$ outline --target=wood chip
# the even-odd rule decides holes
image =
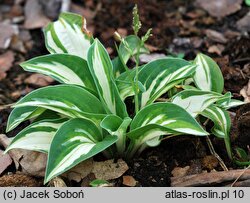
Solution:
[[[135,187],[137,183],[137,181],[131,176],[123,176],[123,185],[131,187]]]

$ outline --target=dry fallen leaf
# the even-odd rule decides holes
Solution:
[[[220,56],[221,56],[221,55],[225,48],[223,45],[219,44],[215,45],[213,45],[208,48],[208,52],[211,53],[215,53]]]
[[[50,21],[44,14],[42,10],[42,8],[40,4],[39,5],[39,0],[27,0],[25,6],[24,11],[25,15],[25,19],[24,26],[26,29],[33,29],[45,27]]]
[[[65,177],[70,180],[75,180],[73,181],[79,182],[84,178],[90,174],[93,168],[93,159],[91,158],[87,160],[82,162],[65,173],[61,175],[64,177]]]
[[[191,160],[190,163],[190,167],[187,173],[187,175],[202,173],[203,172],[202,169],[202,164],[200,159],[193,159],[195,160]]]
[[[227,41],[227,40],[222,33],[219,32],[214,30],[208,29],[206,29],[205,32],[206,36],[210,39],[215,42],[222,43],[226,43]]]
[[[203,42],[203,41],[204,40],[199,37],[194,37],[190,38],[190,41],[193,47],[196,48],[200,48]]]
[[[188,171],[190,168],[190,166],[184,166],[186,167],[181,168],[183,167],[176,167],[172,170],[171,175],[172,173],[173,177],[182,177],[187,175]]]
[[[46,154],[34,151],[25,150],[21,149],[13,149],[8,152],[8,153],[13,160],[14,160],[16,167],[16,169],[19,169],[19,166],[21,166],[21,171],[26,174],[33,176],[42,177],[44,177],[45,173],[46,166],[47,160],[47,156]],[[5,135],[4,134],[0,134],[0,144],[5,148],[9,145],[11,140]]]
[[[44,177],[45,173],[46,166],[47,160],[47,154],[34,151],[24,150],[19,150],[20,153],[21,151],[23,155],[21,160],[19,162],[22,168],[22,170],[21,170],[24,174],[28,174],[32,176],[43,177]]]
[[[131,176],[123,176],[123,185],[130,186],[131,187],[135,187],[137,183],[137,181]]]
[[[248,12],[244,17],[237,21],[236,25],[239,31],[243,31],[250,32],[250,12]]]
[[[113,158],[112,160],[109,160],[101,162],[94,162],[92,173],[95,175],[96,179],[106,180],[110,180],[118,178],[124,174],[128,169],[128,165],[121,159],[119,159],[115,164]]]
[[[158,47],[145,43],[145,47],[151,52],[155,52],[160,50]]]
[[[38,0],[40,5],[42,6],[43,12],[45,15],[52,19],[56,19],[60,13],[61,11],[62,6],[64,6],[64,2],[67,1],[71,1],[69,0],[45,0],[47,1],[42,0]],[[67,9],[62,11],[63,12],[67,12],[69,11],[68,8]]]
[[[10,156],[7,154],[3,154],[3,152],[4,151],[0,150],[0,176],[8,167],[9,166],[12,164],[12,160]]]
[[[127,165],[124,161],[120,159],[119,159],[115,164],[113,159],[111,160],[104,161],[100,162],[94,162],[92,158],[91,158],[87,160],[83,162],[82,162],[68,171],[61,175],[71,181],[72,180],[73,180],[79,183],[82,179],[83,181],[82,185],[87,186],[88,186],[91,181],[95,179],[108,180],[110,180],[118,178],[124,174],[128,169]]]
[[[46,86],[48,86],[50,84],[54,81],[51,77],[40,74],[33,74],[31,75],[27,78],[26,78],[24,82],[27,84],[29,84],[41,87]]]
[[[96,15],[96,11],[90,9],[82,6],[80,6],[74,3],[71,3],[71,6],[70,11],[78,14],[84,16],[84,17],[88,23],[88,24],[91,23]]]
[[[7,74],[6,73],[12,66],[12,65],[14,61],[14,53],[11,51],[7,51],[7,52],[1,55],[0,56],[0,81],[5,78]]]
[[[240,90],[240,94],[244,97],[244,102],[248,102],[249,104],[250,100],[250,80],[249,80],[248,84],[245,86]]]
[[[11,42],[11,46],[10,46],[12,50],[17,51],[24,54],[27,52],[25,47],[23,41],[19,39],[20,38],[16,35],[14,36],[13,37]]]
[[[53,178],[49,183],[49,186],[52,187],[67,187],[67,186],[63,180],[59,177],[57,177]]]
[[[224,36],[228,39],[232,39],[240,36],[242,34],[239,32],[233,31],[229,29],[224,32]]]
[[[200,7],[205,10],[212,16],[220,18],[232,14],[241,9],[241,5],[243,0],[212,0],[208,1],[202,0],[196,0],[196,4]]]
[[[90,182],[93,182],[91,181],[96,180],[96,178],[94,174],[92,173],[88,174],[85,178],[84,177],[81,183],[81,187],[89,187],[90,186]]]
[[[7,49],[9,47],[11,40],[12,37],[15,33],[16,35],[16,31],[15,27],[9,24],[0,23],[0,49]]]

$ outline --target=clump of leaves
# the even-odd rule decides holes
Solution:
[[[250,6],[250,0],[245,0],[245,4],[248,6]]]
[[[163,138],[185,134],[200,136],[206,136],[210,134],[204,130],[201,124],[202,119],[207,118],[215,123],[211,133],[225,141],[229,156],[232,157],[229,138],[230,120],[226,109],[243,103],[232,99],[230,93],[222,94],[224,82],[221,72],[217,64],[209,57],[203,54],[198,54],[194,61],[190,62],[179,58],[168,57],[150,62],[141,66],[139,64],[139,54],[148,52],[144,43],[151,35],[151,29],[142,37],[137,36],[141,26],[137,9],[135,7],[133,25],[135,34],[123,38],[116,34],[120,41],[119,47],[117,46],[118,57],[111,60],[106,50],[99,40],[93,38],[86,28],[85,19],[78,15],[70,13],[62,13],[57,21],[48,25],[44,31],[46,46],[50,54],[34,58],[21,64],[24,70],[44,74],[50,76],[62,84],[40,88],[30,93],[17,102],[8,119],[7,131],[12,130],[22,122],[30,119],[33,123],[18,133],[6,151],[17,148],[40,151],[48,154],[48,159],[45,177],[45,183],[68,170],[83,161],[101,152],[108,158],[113,157],[123,157],[129,159],[142,152],[145,148],[159,145]],[[135,111],[132,115],[127,114],[127,97],[132,97]],[[166,92],[169,96],[168,101],[156,102]],[[135,67],[131,69],[126,65],[130,58],[134,59]]]
[[[249,150],[248,148],[248,152],[243,149],[239,147],[238,147],[235,149],[236,153],[235,163],[240,166],[250,166],[250,155]]]

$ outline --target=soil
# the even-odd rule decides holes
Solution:
[[[247,84],[250,77],[250,72],[249,68],[245,68],[250,62],[250,41],[249,32],[243,32],[235,26],[237,21],[247,14],[250,10],[250,8],[243,4],[241,9],[235,13],[220,19],[209,16],[209,14],[200,8],[196,7],[193,0],[173,0],[169,1],[161,0],[122,0],[112,1],[108,0],[92,1],[73,0],[74,4],[80,8],[86,8],[92,11],[101,6],[93,17],[88,25],[93,31],[95,36],[99,38],[110,52],[112,57],[116,55],[114,46],[113,33],[116,29],[124,32],[128,35],[132,33],[131,23],[133,18],[131,12],[135,3],[137,2],[141,19],[143,25],[141,33],[145,33],[149,28],[153,28],[153,35],[148,42],[153,53],[162,53],[167,55],[184,54],[184,58],[189,60],[194,58],[198,52],[202,52],[211,56],[217,61],[221,68],[225,81],[225,87],[224,92],[231,91],[234,98],[244,100],[239,91]],[[201,138],[192,136],[183,136],[179,137],[175,137],[165,140],[157,147],[148,149],[140,156],[128,162],[129,169],[124,175],[132,175],[137,182],[137,186],[170,186],[170,179],[173,169],[180,167],[190,166],[186,174],[195,174],[213,170],[221,171],[222,169],[218,163],[209,168],[204,162],[204,159],[211,154],[208,148],[205,138]],[[24,79],[31,75],[31,73],[24,72],[18,64],[21,61],[25,60],[48,53],[45,47],[42,29],[35,29],[29,30],[33,44],[31,48],[24,54],[14,50],[15,56],[15,62],[11,68],[7,73],[7,77],[0,81],[0,105],[4,105],[13,103],[34,89],[38,88],[38,85],[24,83]],[[250,116],[250,108],[248,104],[239,108],[232,109],[232,115],[237,114],[231,118],[233,125],[231,132],[234,147],[236,146],[241,147],[247,150],[250,144],[249,132]],[[211,136],[212,142],[216,151],[221,157],[229,169],[235,169],[240,167],[232,163],[228,158],[225,150],[223,141]],[[0,132],[5,133],[6,124],[8,116],[11,110],[8,108],[1,110],[0,121]],[[206,34],[209,29],[222,33],[227,39],[226,43]],[[7,134],[8,137],[13,137],[18,132],[26,126],[28,121]],[[27,186],[40,186],[42,183],[29,177],[27,181]],[[13,165],[6,169],[1,178],[6,177],[9,172],[16,173]],[[124,186],[122,183],[122,177],[114,181],[116,186]],[[13,5],[7,1],[4,1],[0,5]],[[217,47],[216,51],[213,51],[213,46]],[[20,182],[16,182],[16,186],[20,186]],[[207,128],[212,127],[210,123]],[[218,47],[223,49],[218,51]],[[0,50],[0,54],[5,52]],[[11,175],[10,180],[14,179]],[[20,176],[21,179],[26,177]]]

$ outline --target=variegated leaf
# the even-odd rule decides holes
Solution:
[[[35,118],[34,117],[33,122],[36,122],[44,120],[53,119],[53,120],[58,119],[67,118],[67,116],[65,116],[57,112],[55,112],[51,110],[46,109],[46,110]]]
[[[52,86],[41,88],[30,93],[23,98],[15,104],[16,109],[21,107],[25,108],[32,107],[40,107],[54,111],[73,118],[80,117],[92,119],[97,122],[101,119],[105,117],[105,111],[100,101],[93,95],[88,91],[82,87],[75,86],[71,85],[59,85],[55,86]],[[10,115],[9,120],[10,120],[9,125],[13,125],[16,119],[20,120],[21,115],[14,113]]]
[[[47,48],[50,53],[67,53],[73,55],[78,56],[86,60],[88,50],[91,44],[92,37],[85,32],[86,28],[86,20],[81,16],[76,14],[70,13],[62,13],[57,21],[49,24],[45,29],[45,43]]]
[[[222,93],[224,85],[224,80],[223,76],[219,67],[213,59],[205,55],[200,53],[201,54],[198,54],[194,61],[194,62],[197,66],[197,68],[193,79],[197,87],[202,90],[207,91],[212,91],[220,93]]]
[[[120,95],[123,100],[125,100],[127,97],[132,96],[135,94],[131,80],[133,81],[135,80],[135,76],[136,72],[135,69],[130,69],[127,73],[127,71],[123,73],[116,78],[116,84],[118,88]],[[143,69],[144,65],[138,67],[138,72],[139,72]],[[145,88],[141,82],[139,80],[139,85],[143,86],[144,90],[144,91],[140,91],[142,92],[146,91],[145,90]]]
[[[120,95],[123,101],[127,98],[127,97],[135,95],[134,94],[134,92],[131,82],[130,82],[123,80],[116,80],[116,84],[118,88],[119,92]]]
[[[19,148],[24,149],[38,151],[47,153],[49,149],[52,139],[56,132],[60,127],[67,119],[53,119],[51,120],[45,120],[34,123],[30,125],[17,134],[7,148],[5,152],[15,148]]]
[[[123,120],[119,117],[114,115],[108,115],[102,120],[101,124],[100,124],[102,128],[108,131],[110,135],[114,135],[118,137],[118,139],[116,143],[118,155],[122,155],[125,150],[126,146],[126,132],[128,127],[131,122],[131,118],[127,117]]]
[[[23,68],[23,69],[27,71],[41,73],[49,76],[53,78],[59,82],[69,84],[73,84],[83,86],[90,89],[94,91],[96,91],[95,85],[94,81],[90,72],[86,61],[80,57],[68,54],[52,54],[48,55],[37,57],[27,61],[20,64]]]
[[[213,127],[212,131],[217,137],[222,138],[229,136],[230,127],[231,123],[230,117],[228,112],[214,105],[212,105],[208,107],[200,114],[210,119],[214,122],[215,126]]]
[[[172,130],[176,132],[188,134],[199,135],[205,135],[207,134],[204,130],[192,116],[186,111],[181,107],[175,104],[168,102],[159,102],[150,105],[142,109],[134,118],[132,122],[130,127],[131,131],[147,125],[153,124],[165,127]]]
[[[177,105],[178,105],[183,108],[188,112],[194,117],[195,117],[203,111],[209,106],[214,103],[224,98],[225,96],[215,92],[204,91],[196,90],[183,90],[177,94],[172,98],[172,102]]]
[[[208,134],[191,115],[182,108],[175,104],[167,102],[164,103],[160,102],[158,103],[150,104],[141,110],[133,119],[130,128],[130,132],[126,135],[134,142],[133,144],[134,146],[129,148],[134,152],[129,152],[133,154],[136,151],[137,151],[142,144],[151,140],[155,139],[161,135],[172,134],[187,134],[203,136]]]
[[[146,105],[153,103],[156,99],[173,87],[174,85],[178,84],[188,77],[189,77],[194,73],[196,66],[194,65],[190,65],[190,63],[182,59],[172,58],[165,58],[163,59],[159,59],[151,62],[144,66],[139,73],[139,81],[145,86],[146,91],[139,95],[141,109]]]
[[[106,107],[107,112],[120,116],[122,118],[128,117],[125,104],[122,100],[119,94],[118,89],[115,83],[114,77],[112,71],[113,70],[111,61],[108,54],[106,50],[97,38],[90,48],[88,54],[88,64],[96,85],[100,99],[105,107]]]
[[[214,126],[211,131],[214,135],[225,140],[225,143],[228,154],[231,159],[232,157],[231,146],[230,137],[229,133],[230,133],[231,124],[231,120],[228,112],[214,105],[212,105],[208,107],[200,114],[207,118],[211,119],[214,123]]]
[[[224,102],[219,104],[220,107],[224,109],[228,109],[232,108],[245,104],[245,102],[239,100],[233,99],[232,99],[228,102]]]
[[[8,132],[12,130],[16,127],[21,123],[32,118],[34,118],[38,116],[44,112],[46,110],[43,108],[32,106],[26,106],[24,107],[17,107],[13,109],[9,116],[7,123],[6,132]]]
[[[81,162],[103,151],[117,141],[117,136],[107,136],[103,139],[101,134],[99,130],[94,123],[88,120],[79,118],[75,118],[70,120],[62,125],[55,135],[52,141],[48,156],[48,160],[45,178],[45,183],[75,166]]]
[[[129,72],[125,72],[120,75],[120,76],[116,78],[116,84],[118,88],[120,96],[124,101],[127,97],[135,95],[134,94],[134,92],[131,80],[134,80],[135,76],[135,69],[131,69],[133,70],[129,70]],[[141,69],[140,67],[139,72]]]

